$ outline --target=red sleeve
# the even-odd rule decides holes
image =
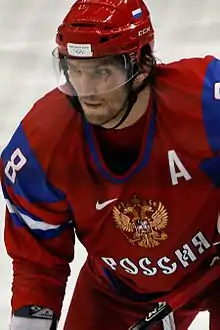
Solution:
[[[12,311],[27,305],[35,304],[52,309],[59,318],[61,310],[67,279],[70,273],[69,263],[72,261],[74,252],[74,232],[72,214],[67,201],[65,194],[48,181],[47,177],[28,141],[22,125],[20,125],[13,136],[7,147],[3,150],[1,161],[1,181],[3,192],[6,202],[5,233],[5,243],[8,254],[13,260],[13,269],[14,275],[12,289]]]

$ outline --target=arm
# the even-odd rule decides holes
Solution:
[[[2,154],[1,163],[1,181],[3,192],[6,202],[5,233],[5,243],[7,251],[13,262],[13,269],[14,275],[12,289],[12,312],[13,314],[20,310],[25,306],[37,305],[52,310],[58,319],[60,315],[67,279],[70,273],[69,263],[73,260],[74,235],[73,230],[72,215],[70,211],[64,194],[52,185],[48,180],[34,153],[29,146],[27,141],[24,142],[25,136],[20,125],[14,136]]]

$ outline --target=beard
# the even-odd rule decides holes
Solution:
[[[114,128],[118,123],[124,115],[127,109],[128,105],[128,98],[126,98],[121,102],[112,102],[112,103],[107,101],[100,103],[99,104],[97,99],[96,101],[97,103],[94,102],[88,103],[79,99],[85,117],[88,122],[94,125],[101,126],[109,125],[111,126],[107,128]]]

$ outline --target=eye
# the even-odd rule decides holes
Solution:
[[[96,70],[96,75],[101,76],[109,76],[111,74],[111,70],[108,68],[100,68]]]
[[[70,72],[76,74],[81,74],[81,70],[76,68],[77,67],[69,67]]]

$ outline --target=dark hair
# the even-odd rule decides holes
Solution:
[[[157,60],[155,56],[153,54],[152,49],[148,43],[147,45],[143,46],[141,50],[139,63],[133,63],[133,67],[131,63],[131,66],[128,75],[128,79],[133,76],[134,78],[130,81],[131,82],[127,85],[131,87],[133,82],[135,78],[138,73],[146,72],[146,68],[149,73],[147,77],[143,80],[143,82],[141,86],[141,90],[148,85],[152,85],[155,83],[157,64]],[[124,70],[124,57],[126,57],[129,64],[131,60],[129,56],[130,55],[120,55],[122,54],[112,57],[111,61],[112,65],[114,63],[119,64]]]
[[[147,45],[146,45],[142,48],[140,56],[140,70],[145,67],[148,67],[149,69],[149,75],[145,79],[143,82],[144,85],[154,85],[156,76],[157,60],[155,56],[154,56],[151,48],[149,44]]]

